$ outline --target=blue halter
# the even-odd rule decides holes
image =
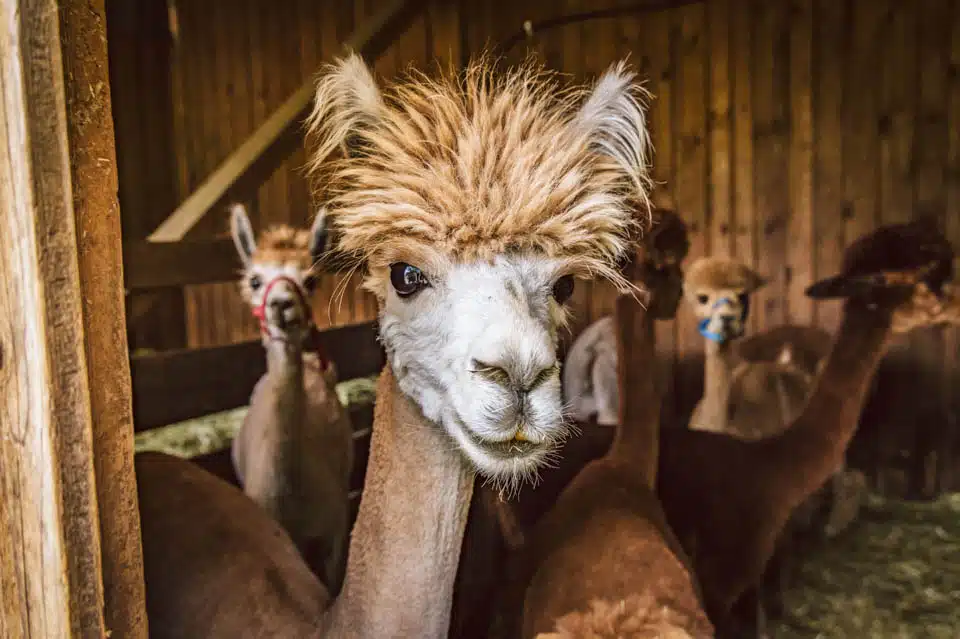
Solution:
[[[706,317],[698,323],[698,331],[704,337],[716,343],[721,344],[726,342],[727,338],[722,334],[710,331],[708,328],[711,317]],[[749,313],[749,296],[743,295],[741,299],[742,310],[740,318],[741,322],[745,322]],[[728,298],[724,297],[717,300],[710,309],[715,310],[720,304],[725,302],[729,304],[734,302]]]

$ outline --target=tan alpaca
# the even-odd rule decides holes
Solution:
[[[389,362],[379,380],[368,468],[342,589],[333,603],[290,557],[290,542],[250,500],[229,498],[223,483],[159,456],[138,462],[151,632],[158,637],[409,637],[441,639],[448,633],[453,586],[476,473],[507,488],[535,474],[554,454],[568,432],[563,413],[556,346],[575,278],[606,277],[630,290],[616,267],[646,220],[633,212],[646,201],[648,146],[641,92],[622,63],[608,70],[592,88],[560,89],[553,78],[532,64],[507,72],[492,68],[485,58],[470,64],[462,75],[430,79],[417,75],[383,91],[359,57],[352,56],[328,68],[319,78],[315,109],[309,121],[316,184],[323,187],[338,252],[367,274],[365,286],[378,296],[381,334]],[[154,487],[175,474],[177,496]],[[322,161],[337,148],[349,156],[325,166]]]
[[[734,370],[741,362],[734,343],[745,334],[751,295],[767,282],[764,278],[745,265],[733,260],[713,257],[695,260],[685,275],[684,296],[693,312],[705,341],[704,394],[691,415],[690,428],[718,432],[735,432],[728,428],[728,404],[731,379]]]
[[[317,274],[313,271],[325,248],[326,234],[324,215],[318,215],[310,231],[300,231],[284,226],[268,229],[257,242],[244,207],[238,204],[231,211],[231,232],[244,268],[240,291],[260,321],[262,338],[267,357],[267,371],[254,387],[248,412],[231,449],[234,467],[245,493],[285,527],[313,570],[321,576],[331,592],[339,591],[345,566],[349,526],[348,493],[353,457],[352,424],[334,389],[338,379],[333,365],[312,348],[313,325],[310,300]]]
[[[757,584],[792,512],[821,486],[842,462],[858,424],[862,405],[877,366],[894,332],[959,320],[955,289],[944,284],[952,275],[953,250],[941,233],[923,222],[881,228],[857,240],[845,252],[841,275],[812,285],[806,293],[813,298],[844,298],[841,326],[812,393],[798,416],[778,435],[750,441],[680,428],[662,432],[657,490],[672,528],[693,560],[711,619],[718,628],[728,630],[733,606],[748,589]]]
[[[688,271],[684,286],[685,298],[692,308],[705,340],[704,395],[694,410],[689,428],[729,434],[749,441],[778,434],[798,415],[811,391],[824,359],[813,357],[802,363],[794,360],[794,342],[815,344],[814,355],[826,352],[822,346],[830,341],[824,330],[812,327],[785,326],[754,336],[744,337],[751,295],[767,282],[764,278],[742,263],[724,258],[712,257],[697,259]],[[823,532],[830,538],[846,529],[856,517],[866,490],[865,477],[857,471],[847,471],[841,466],[826,488],[798,510],[794,523],[800,531],[812,526],[813,514],[829,501],[828,516]],[[780,340],[777,358],[766,360],[745,357],[743,353],[758,350],[753,343],[765,341],[768,348]]]

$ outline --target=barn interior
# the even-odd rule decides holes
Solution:
[[[88,532],[63,533],[65,628],[127,628],[115,636],[146,637],[131,459],[133,451],[160,451],[189,459],[236,483],[229,449],[244,420],[252,389],[266,368],[258,323],[237,286],[241,263],[230,235],[228,205],[242,201],[257,232],[276,224],[308,228],[318,209],[304,170],[308,157],[303,131],[317,71],[349,48],[360,52],[382,79],[397,78],[409,69],[463,68],[471,57],[491,47],[511,65],[533,56],[572,81],[591,80],[625,56],[650,92],[648,121],[655,151],[651,170],[659,192],[686,224],[690,244],[685,266],[710,255],[738,260],[768,279],[753,296],[745,330],[752,335],[786,325],[815,326],[834,335],[842,318],[840,302],[812,300],[805,292],[810,283],[837,273],[848,245],[881,225],[933,219],[954,246],[960,246],[960,0],[587,0],[494,2],[366,0],[180,0],[2,1],[1,6],[24,4],[22,14],[4,16],[23,33],[36,10],[63,5],[49,28],[62,49],[66,94],[63,125],[70,152],[81,292],[64,313],[76,313],[87,411],[74,426],[37,427],[42,436],[0,441],[8,477],[4,499],[33,499],[54,509],[65,531],[73,510],[86,512]],[[898,337],[879,366],[848,453],[847,466],[864,474],[868,491],[856,520],[838,535],[804,548],[780,613],[769,618],[769,638],[956,637],[960,627],[960,333],[956,326],[943,326]],[[362,496],[379,372],[387,359],[377,339],[377,301],[359,286],[364,275],[330,268],[319,279],[311,303],[324,354],[338,365],[337,395],[351,417],[355,443],[350,498],[353,518]],[[664,428],[685,428],[704,389],[704,339],[690,305],[681,303],[674,319],[656,323],[656,368],[663,381]],[[482,604],[497,574],[463,569],[467,562],[496,563],[506,545],[486,506],[475,502],[470,517],[489,520],[465,541],[456,595],[450,637],[497,637],[496,614]],[[10,622],[41,600],[29,569],[44,563],[37,545],[34,565],[23,559],[0,619],[0,636],[57,636],[53,604],[27,622]],[[569,302],[572,320],[560,348],[565,354],[587,327],[613,314],[619,294],[610,283],[581,281]],[[67,506],[71,492],[25,479],[46,464],[59,469],[55,483],[68,485],[70,473],[91,477],[84,499]],[[6,523],[0,540],[11,549],[31,538],[40,546],[39,524]],[[591,422],[582,428],[600,455],[612,438],[613,427]],[[86,592],[73,573],[93,565],[100,581]],[[16,57],[18,44],[9,39],[0,56]],[[71,432],[85,454],[70,457]],[[129,492],[105,488],[114,475]],[[13,269],[18,253],[8,253],[2,270]],[[37,455],[53,442],[61,454]],[[95,537],[94,551],[76,550]],[[15,393],[15,375],[1,382]],[[108,542],[123,532],[132,542]]]

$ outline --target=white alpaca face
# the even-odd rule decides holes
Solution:
[[[304,336],[312,318],[310,302],[317,280],[313,267],[325,247],[326,235],[323,214],[318,215],[309,233],[287,227],[271,229],[257,242],[244,206],[238,204],[233,207],[231,217],[231,233],[244,269],[240,285],[242,294],[254,313],[262,316],[262,328],[273,338],[296,342]]]
[[[434,273],[401,263],[392,265],[381,317],[381,335],[400,388],[419,404],[426,418],[440,423],[479,472],[495,481],[510,483],[531,474],[548,459],[569,430],[564,422],[557,352],[557,334],[567,315],[562,305],[572,292],[573,278],[564,274],[562,262],[535,256],[500,256],[493,262],[454,263],[434,267]]]

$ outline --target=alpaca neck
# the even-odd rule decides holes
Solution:
[[[729,393],[733,372],[737,361],[732,341],[718,342],[707,340],[705,347],[705,363],[704,392],[698,410],[698,427],[713,430],[721,430],[726,422],[727,408]]]
[[[306,395],[304,385],[304,367],[302,349],[297,345],[278,340],[271,340],[266,343],[267,365],[267,379],[270,390],[270,434],[259,442],[270,462],[268,467],[272,469],[275,515],[288,529],[298,530],[291,518],[299,516],[298,496],[302,494],[302,479],[301,455],[304,448],[301,444],[306,434]]]
[[[344,586],[331,611],[326,637],[419,637],[435,639],[447,637],[453,591],[474,481],[473,473],[440,426],[427,420],[417,406],[399,389],[389,364],[380,376],[367,472],[359,512],[352,534]]]
[[[653,488],[658,460],[659,422],[661,399],[657,388],[654,317],[630,296],[620,296],[616,302],[615,327],[617,339],[618,375],[620,406],[620,420],[609,455],[610,459],[629,461],[629,467],[636,469],[645,484]]]
[[[777,474],[783,480],[776,490],[787,504],[797,504],[820,486],[842,464],[847,447],[857,428],[862,407],[874,373],[884,353],[891,330],[892,316],[888,313],[867,310],[860,305],[848,302],[844,308],[841,324],[830,355],[802,412],[783,434],[770,440],[769,445],[776,449],[766,456],[779,467]]]

